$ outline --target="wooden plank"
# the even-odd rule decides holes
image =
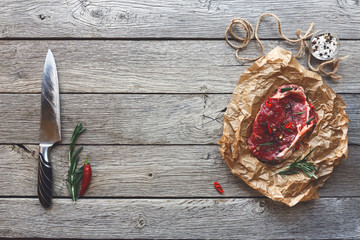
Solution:
[[[328,198],[309,202],[290,208],[282,204],[263,199],[120,199],[84,199],[73,205],[70,199],[55,199],[52,208],[46,211],[41,207],[37,199],[0,199],[0,237],[53,238],[86,238],[97,239],[114,238],[121,239],[125,238],[188,239],[234,239],[251,237],[251,239],[275,239],[304,238],[308,239],[360,238],[359,225],[360,227],[359,211],[357,207],[360,203],[360,198]]]
[[[130,94],[119,95],[99,94],[65,94],[61,97],[61,114],[63,143],[69,143],[74,126],[81,122],[89,129],[85,139],[81,137],[79,143],[96,144],[199,144],[216,143],[220,137],[222,125],[221,121],[222,111],[230,97],[229,95],[216,95],[212,96],[198,95],[160,95],[152,94],[148,95]],[[0,143],[37,143],[39,138],[40,114],[40,94],[0,94],[0,130],[1,134]],[[210,119],[218,117],[217,122]]]
[[[89,128],[86,138],[79,139],[79,143],[94,144],[216,144],[222,134],[222,118],[223,112],[227,105],[231,95],[227,94],[216,94],[212,95],[200,94],[182,94],[176,95],[166,94],[61,94],[61,114],[63,143],[69,143],[74,126],[81,122]],[[40,120],[40,94],[0,94],[0,143],[38,143]],[[360,99],[360,95],[348,94],[341,94],[347,105],[347,113],[352,121],[349,125],[349,142],[357,145],[360,141],[360,124],[358,103]]]
[[[235,51],[223,40],[209,41],[0,41],[0,56],[7,61],[0,61],[0,93],[40,93],[44,59],[48,48],[51,48],[55,55],[59,74],[60,91],[67,93],[186,93],[232,93],[241,73],[250,66],[250,62],[239,63],[235,59]],[[325,78],[326,82],[338,93],[360,93],[360,87],[355,66],[360,62],[360,54],[352,54],[358,47],[358,41],[342,41],[340,53],[341,57],[351,53],[351,58],[340,63],[339,72],[343,77],[342,81]],[[291,45],[281,41],[263,41],[266,53],[278,45],[297,53],[298,44]],[[258,45],[254,43],[249,45],[243,55],[249,57],[253,57],[259,53]],[[300,61],[303,65],[307,66],[304,56]]]
[[[360,39],[360,31],[353,31],[360,28],[360,13],[357,1],[348,1],[342,0],[336,1],[318,0],[320,1],[305,0],[300,2],[295,0],[286,1],[282,0],[268,2],[257,0],[250,3],[246,0],[215,1],[203,0],[197,1],[175,0],[171,1],[163,0],[132,1],[122,2],[111,0],[96,0],[92,1],[78,0],[63,0],[52,2],[41,0],[0,1],[0,20],[2,24],[0,31],[0,38],[135,38],[222,38],[226,28],[233,18],[242,17],[255,25],[258,18],[262,13],[270,12],[276,14],[283,22],[283,32],[289,36],[295,37],[296,30],[300,28],[305,32],[312,21],[316,23],[316,29],[325,29],[339,34],[341,38]],[[264,38],[278,38],[276,22],[272,19],[267,19],[262,26],[260,36]]]
[[[88,146],[84,146],[82,162],[86,153],[89,155],[93,171],[92,183],[85,196],[90,197],[217,197],[262,197],[259,193],[247,186],[242,180],[231,174],[230,170],[222,159],[217,146]],[[38,145],[26,145],[22,148],[10,145],[0,145],[0,196],[37,197],[36,187],[37,179]],[[360,190],[358,186],[360,182],[360,163],[357,158],[360,153],[360,146],[350,145],[350,158],[342,162],[335,170],[333,175],[319,191],[321,197],[360,197]],[[68,192],[65,183],[68,167],[68,162],[67,158],[68,146],[56,146],[51,153],[54,178],[54,197],[68,197]],[[224,190],[224,194],[220,195],[213,186],[214,181],[220,182]]]
[[[224,197],[233,196],[261,196],[232,174],[220,155],[217,146],[84,146],[83,155],[89,154],[93,172],[92,184],[86,196],[91,197],[177,197],[204,196],[216,197],[220,196],[213,186],[214,181],[220,181],[226,190]],[[37,166],[38,145],[25,145],[30,152],[25,151],[17,146],[5,145],[0,146],[0,196],[36,196]],[[51,154],[54,172],[54,195],[60,197],[68,196],[68,191],[65,184],[68,166],[68,146],[56,146]],[[18,170],[9,171],[14,168]],[[19,191],[14,191],[15,187]],[[17,168],[21,165],[21,169]]]

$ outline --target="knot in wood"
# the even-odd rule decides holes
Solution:
[[[147,178],[150,179],[154,179],[156,175],[156,172],[155,171],[151,171],[153,172],[150,172],[147,174]]]
[[[262,199],[258,200],[257,199],[254,203],[253,212],[258,214],[262,214],[265,210],[265,205],[266,205],[264,200]]]
[[[134,226],[138,229],[144,228],[146,225],[146,220],[141,216],[136,220],[136,225]]]

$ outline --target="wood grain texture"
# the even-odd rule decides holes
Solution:
[[[263,199],[174,199],[170,200],[154,199],[84,199],[73,205],[70,199],[54,199],[54,203],[51,209],[47,211],[41,208],[37,199],[23,199],[0,199],[0,237],[17,237],[38,238],[42,237],[63,238],[94,238],[98,239],[113,238],[123,238],[190,239],[243,239],[249,236],[253,239],[281,239],[298,238],[305,239],[360,238],[359,225],[360,227],[359,211],[357,207],[360,203],[360,198],[325,198],[301,204],[291,208],[282,204]]]
[[[60,91],[64,93],[215,93],[232,93],[241,73],[250,66],[251,62],[238,63],[235,59],[235,51],[223,40],[197,41],[114,41],[39,41],[10,41],[2,40],[0,44],[0,55],[3,60],[0,63],[0,93],[41,93],[42,70],[47,49],[51,47],[56,59],[59,77]],[[350,58],[340,63],[339,74],[344,78],[340,80],[332,80],[328,78],[324,78],[329,85],[338,93],[360,93],[360,85],[355,67],[360,61],[360,54],[354,53],[354,49],[358,49],[358,41],[342,41],[339,56],[351,54]],[[298,44],[288,44],[283,41],[263,41],[265,52],[271,51],[277,45],[296,53],[298,49]],[[253,57],[258,54],[259,49],[257,44],[251,43],[243,53],[244,56]],[[303,65],[307,66],[304,56],[300,61]]]
[[[360,202],[360,161],[360,111],[358,105],[360,98],[360,84],[358,78],[360,27],[360,3],[353,0],[256,1],[238,0],[135,0],[125,1],[103,0],[62,0],[56,1],[34,0],[0,1],[0,238],[35,238],[148,239],[248,239],[327,239],[360,238],[359,206]],[[331,177],[319,191],[320,199],[299,204],[292,208],[265,198],[232,174],[220,155],[216,144],[222,133],[222,116],[240,75],[252,63],[235,61],[234,50],[223,40],[225,30],[233,18],[242,17],[254,24],[260,15],[269,11],[279,16],[286,36],[294,38],[297,28],[306,31],[311,22],[315,22],[316,29],[334,32],[342,39],[340,55],[352,54],[349,59],[341,63],[339,72],[344,78],[339,81],[324,79],[347,103],[347,112],[350,118],[349,131],[350,150],[349,159],[340,163]],[[43,65],[48,47],[53,50],[58,66],[61,96],[62,144],[54,147],[50,155],[54,170],[54,197],[52,207],[47,210],[41,207],[36,193],[40,110],[40,93]],[[89,154],[93,170],[93,178],[88,192],[73,206],[64,182],[68,166],[67,153],[69,140],[75,125],[81,122],[89,129],[77,142],[85,145],[82,156]],[[267,18],[261,24],[259,35],[263,40],[266,52],[279,45],[296,53],[298,47],[279,40],[276,23],[273,19]],[[258,53],[258,46],[252,42],[242,55],[250,57]],[[225,192],[222,196],[214,188],[213,181],[221,182]]]
[[[169,94],[62,94],[60,98],[61,104],[61,115],[63,144],[69,143],[73,129],[78,123],[82,123],[89,128],[86,138],[80,138],[78,143],[95,144],[216,144],[222,134],[222,116],[231,96],[227,94],[181,94],[177,95]],[[0,94],[0,143],[31,143],[35,144],[39,143],[40,109],[40,94]],[[349,125],[349,142],[355,144],[360,143],[360,124],[358,103],[360,95],[350,94],[341,94],[347,105],[346,111],[351,121]]]
[[[232,174],[229,168],[222,159],[217,146],[88,146],[83,147],[82,161],[87,153],[93,170],[93,178],[85,197],[164,197],[168,198],[209,197],[227,198],[232,197],[261,197],[262,195],[249,187],[240,179]],[[15,197],[37,197],[36,187],[37,179],[38,145],[25,145],[23,149],[15,145],[0,145],[0,196]],[[360,191],[358,187],[360,166],[358,159],[360,152],[360,146],[350,145],[350,158],[342,162],[335,170],[332,176],[319,191],[320,197],[360,197]],[[55,197],[69,197],[65,183],[68,167],[67,155],[69,146],[56,146],[51,153],[54,181],[53,193]],[[215,181],[219,182],[225,191],[221,196],[215,189],[213,183]]]
[[[360,10],[358,1],[335,0],[331,1],[323,0],[315,1],[309,0],[299,1],[291,0],[287,1],[279,0],[269,2],[258,0],[250,2],[246,0],[217,1],[205,0],[171,0],[132,1],[96,0],[92,1],[84,0],[63,0],[52,2],[41,0],[0,1],[0,20],[2,24],[0,31],[0,38],[222,38],[226,28],[233,18],[242,17],[255,25],[258,18],[262,13],[270,12],[276,14],[283,22],[284,33],[295,38],[296,29],[300,28],[306,31],[312,21],[316,23],[316,29],[323,29],[338,33],[341,38],[354,39],[360,39],[360,32],[353,29],[360,29]],[[278,38],[276,23],[273,19],[266,19],[260,30],[262,38]]]

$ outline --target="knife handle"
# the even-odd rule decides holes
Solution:
[[[48,157],[48,151],[49,147],[47,146],[40,146],[39,162],[38,173],[38,197],[41,204],[46,208],[50,207],[52,198],[52,171],[51,164]]]

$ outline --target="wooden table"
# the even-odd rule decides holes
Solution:
[[[359,79],[360,7],[358,1],[350,0],[258,1],[236,0],[162,1],[61,0],[55,1],[33,0],[0,1],[0,238],[214,238],[270,239],[277,238],[360,238],[360,161],[360,119],[359,114],[360,88]],[[339,35],[341,39],[340,55],[352,54],[350,58],[339,65],[343,80],[324,79],[347,103],[347,112],[351,120],[349,127],[350,156],[337,167],[333,175],[319,191],[320,199],[300,204],[291,208],[263,197],[231,173],[219,154],[217,143],[222,133],[222,116],[240,75],[251,63],[240,63],[235,60],[234,51],[224,40],[224,31],[234,17],[242,17],[254,24],[263,12],[272,12],[282,20],[284,33],[294,39],[296,29],[306,30],[311,22],[315,22],[315,29],[326,29]],[[53,148],[51,155],[54,171],[54,193],[53,206],[46,211],[39,203],[36,193],[40,111],[40,96],[43,65],[48,47],[53,50],[57,63],[61,95],[62,143]],[[94,176],[88,193],[73,206],[65,185],[68,144],[75,125],[82,122],[88,129],[77,142],[84,147],[83,154],[89,154]],[[261,25],[259,34],[263,41],[266,53],[278,45],[296,53],[298,46],[286,43],[276,34],[276,22],[268,17]],[[254,41],[244,52],[244,56],[255,56],[259,50]],[[221,196],[214,188],[213,181],[221,183],[225,193]]]

